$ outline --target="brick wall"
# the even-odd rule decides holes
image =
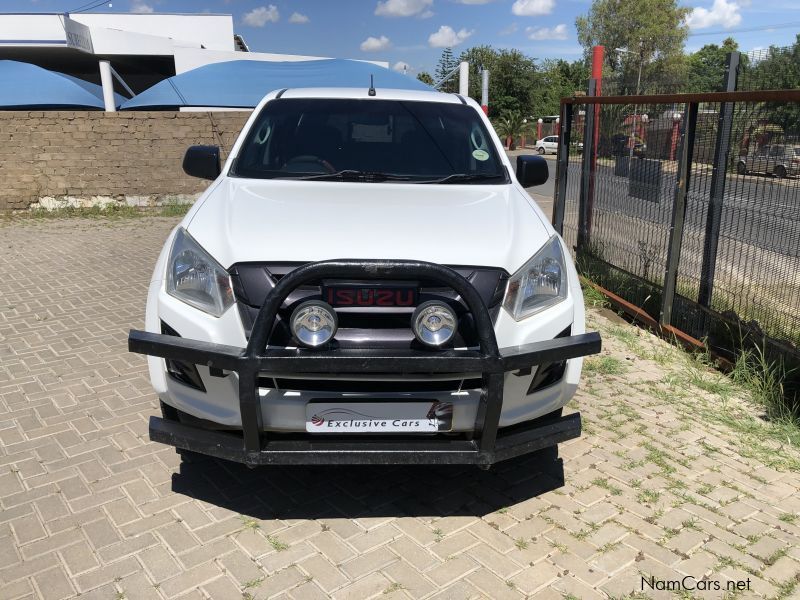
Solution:
[[[192,144],[220,145],[225,156],[250,113],[244,112],[187,113],[171,112],[127,112],[111,113],[78,111],[40,112],[0,111],[0,209],[23,209],[33,206],[89,206],[113,202],[144,206],[158,205],[167,201],[191,201],[208,185],[207,181],[185,176],[181,167],[184,151]]]

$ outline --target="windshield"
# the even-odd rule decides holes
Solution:
[[[464,104],[363,99],[277,99],[267,103],[252,126],[231,169],[230,175],[249,178],[300,178],[320,180],[429,182],[434,183],[506,183],[505,170],[477,112]]]

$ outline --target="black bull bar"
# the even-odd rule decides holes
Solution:
[[[596,332],[499,349],[491,318],[479,293],[464,277],[448,267],[420,261],[370,260],[334,260],[306,264],[283,276],[268,295],[257,316],[246,349],[135,330],[129,332],[129,351],[183,361],[238,373],[242,435],[204,429],[164,418],[150,417],[150,439],[187,450],[252,465],[269,464],[469,464],[486,465],[544,448],[580,436],[580,415],[576,413],[541,423],[534,421],[497,433],[503,398],[504,373],[600,352],[601,338]],[[366,439],[306,435],[304,439],[279,439],[263,430],[258,383],[258,376],[289,373],[329,374],[333,373],[386,374],[481,373],[482,389],[472,439],[436,436],[402,437],[390,433],[377,441]],[[479,350],[397,351],[366,349],[298,350],[266,347],[281,305],[295,288],[321,279],[362,279],[431,280],[451,288],[463,299],[472,315],[479,342]]]

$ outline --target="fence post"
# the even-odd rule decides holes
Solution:
[[[578,250],[582,250],[589,244],[591,221],[592,197],[594,172],[592,159],[594,148],[595,111],[590,109],[591,105],[587,104],[585,112],[583,148],[582,175],[580,189],[577,243]],[[589,79],[588,96],[595,96],[597,81],[594,79]]]
[[[708,211],[706,224],[702,266],[698,299],[700,305],[709,308],[711,304],[722,213],[726,183],[733,120],[734,104],[729,101],[721,105],[719,114]],[[727,54],[723,91],[730,92],[736,91],[737,77],[740,55],[737,51]]]
[[[662,301],[659,320],[661,325],[670,325],[671,321],[673,304],[676,291],[678,269],[680,260],[687,203],[687,192],[689,183],[699,103],[693,102],[687,104],[683,119],[683,127],[680,135],[679,148],[677,155],[677,171],[672,218],[666,265]]]
[[[561,127],[556,166],[556,183],[554,187],[553,222],[554,229],[563,237],[563,226],[565,214],[566,194],[566,189],[569,173],[569,148],[571,136],[573,105],[562,101],[560,113]]]

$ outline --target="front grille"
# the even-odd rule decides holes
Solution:
[[[257,382],[260,388],[291,391],[326,392],[379,393],[439,392],[453,392],[463,390],[477,389],[481,387],[481,378],[447,380],[433,380],[429,379],[418,381],[401,380],[381,381],[377,380],[339,379],[296,379],[260,377]]]
[[[339,348],[423,349],[415,339],[410,328],[411,307],[383,308],[359,308],[337,309],[339,321],[336,343]],[[232,266],[229,270],[237,303],[245,332],[248,339],[259,310],[269,293],[283,276],[302,265],[302,263],[242,263]],[[504,269],[481,267],[453,267],[456,271],[470,281],[485,302],[493,319],[497,316],[505,291],[508,275]],[[455,308],[459,318],[459,330],[453,341],[453,347],[472,347],[478,344],[477,337],[472,319],[465,306],[452,290],[430,281],[413,282],[419,286],[419,302],[435,299],[445,300]],[[299,287],[289,295],[279,313],[269,343],[276,346],[295,346],[288,328],[287,322],[293,308],[303,301],[313,299],[321,299],[321,286]]]

